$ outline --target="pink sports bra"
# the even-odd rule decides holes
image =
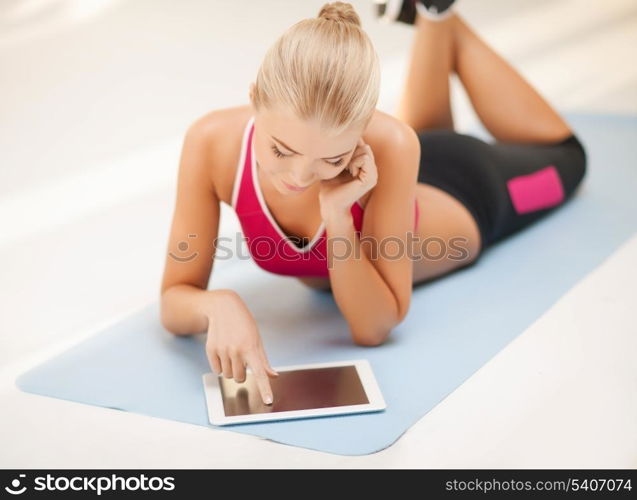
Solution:
[[[329,277],[327,262],[326,233],[325,223],[322,222],[315,235],[307,245],[300,247],[294,244],[290,237],[286,235],[277,223],[266,204],[259,183],[254,155],[252,138],[254,129],[254,117],[251,117],[244,130],[240,157],[235,176],[231,204],[237,215],[251,256],[259,267],[267,271],[277,274],[302,277]],[[350,206],[357,237],[359,238],[365,211],[358,200]],[[417,228],[420,207],[415,199],[415,224]]]

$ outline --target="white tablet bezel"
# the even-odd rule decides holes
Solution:
[[[369,412],[378,411],[386,409],[386,405],[376,379],[373,374],[369,361],[364,359],[348,360],[272,367],[278,372],[304,369],[345,366],[355,366],[369,403],[360,405],[352,405],[314,409],[289,411],[249,415],[225,416],[219,379],[222,375],[209,372],[202,375],[209,419],[211,424],[220,426],[234,424],[326,416]],[[252,372],[248,366],[246,372]]]

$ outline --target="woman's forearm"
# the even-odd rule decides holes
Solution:
[[[376,345],[383,342],[393,327],[399,323],[398,303],[391,290],[361,247],[361,242],[356,236],[352,215],[348,212],[343,214],[334,214],[326,219],[326,229],[328,238],[327,253],[332,293],[349,325],[353,339],[357,344]]]
[[[172,286],[165,290],[161,296],[160,304],[162,325],[171,333],[181,335],[188,335],[207,331],[214,299],[221,294],[233,292],[225,289],[205,290],[186,283]]]

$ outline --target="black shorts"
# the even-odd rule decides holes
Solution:
[[[476,137],[449,130],[433,129],[418,132],[421,145],[421,157],[418,182],[432,185],[445,191],[460,201],[471,213],[479,226],[482,239],[482,249],[538,220],[566,202],[572,195],[584,177],[587,166],[587,153],[575,134],[555,143],[535,144],[486,142]]]

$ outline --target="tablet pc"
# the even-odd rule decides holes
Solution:
[[[368,360],[341,361],[272,367],[279,373],[278,377],[269,379],[273,393],[273,403],[269,405],[264,404],[258,389],[255,378],[249,367],[246,368],[246,379],[242,384],[211,372],[203,374],[203,382],[210,424],[223,425],[347,414],[380,411],[385,409],[386,405]]]

